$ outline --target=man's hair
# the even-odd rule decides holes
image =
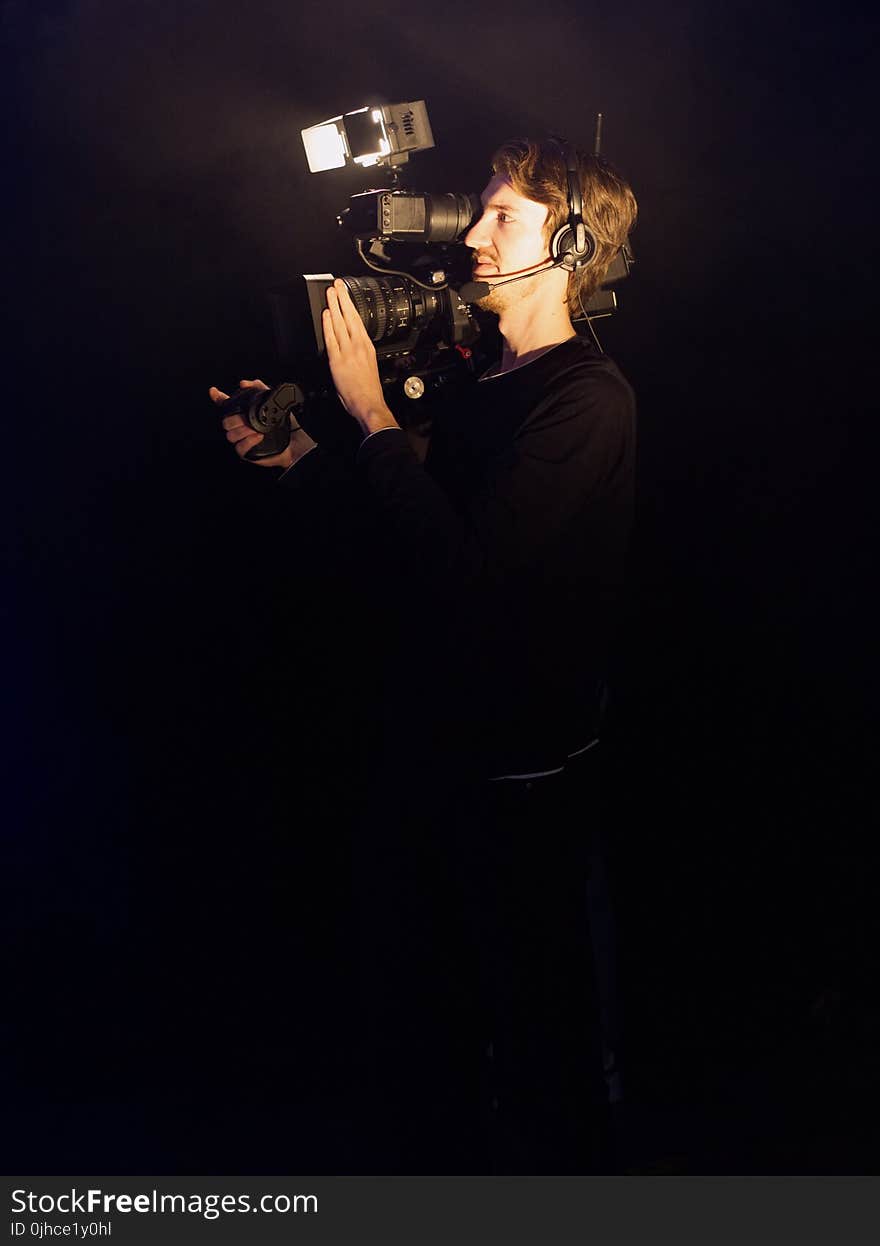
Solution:
[[[596,255],[590,263],[573,271],[569,277],[566,302],[571,316],[583,315],[581,307],[602,284],[609,266],[635,224],[637,213],[637,203],[631,187],[621,175],[603,159],[576,151],[580,181],[584,223],[597,239]],[[502,144],[492,157],[492,172],[506,178],[517,193],[535,202],[548,205],[549,210],[544,232],[548,245],[555,231],[565,225],[569,218],[568,182],[563,145],[555,139],[539,141],[517,137]]]

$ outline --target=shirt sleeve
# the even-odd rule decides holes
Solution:
[[[354,466],[340,455],[329,453],[317,444],[307,451],[278,477],[277,484],[283,488],[303,494],[337,489],[349,486],[354,478]]]

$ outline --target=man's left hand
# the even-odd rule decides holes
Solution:
[[[322,315],[322,324],[327,353],[335,388],[342,403],[351,416],[356,419],[366,434],[388,427],[400,427],[385,402],[375,348],[355,307],[344,281],[337,278],[326,293],[327,306]]]

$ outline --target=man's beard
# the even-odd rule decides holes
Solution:
[[[536,290],[536,282],[529,278],[517,282],[509,287],[501,283],[496,287],[491,287],[489,293],[476,301],[476,306],[485,311],[500,315],[532,297]]]

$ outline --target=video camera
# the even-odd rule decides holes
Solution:
[[[417,425],[423,418],[423,396],[477,371],[493,334],[475,304],[480,289],[471,279],[471,253],[462,240],[482,211],[479,195],[465,192],[425,193],[400,187],[400,171],[412,154],[435,146],[424,100],[397,104],[370,106],[333,118],[301,132],[311,173],[351,165],[384,167],[391,174],[391,188],[372,189],[352,196],[336,222],[351,235],[367,274],[342,277],[376,350],[380,376],[390,408],[403,426]],[[270,292],[278,353],[286,361],[301,356],[303,334],[310,322],[317,350],[300,364],[307,375],[301,384],[286,383],[268,391],[242,390],[220,408],[224,414],[236,412],[265,439],[245,456],[256,460],[281,453],[289,443],[291,415],[308,423],[309,409],[326,403],[334,394],[326,357],[321,318],[333,273],[307,274]],[[625,246],[610,267],[603,287],[590,298],[575,321],[610,315],[617,308],[613,285],[628,274],[633,255]]]

